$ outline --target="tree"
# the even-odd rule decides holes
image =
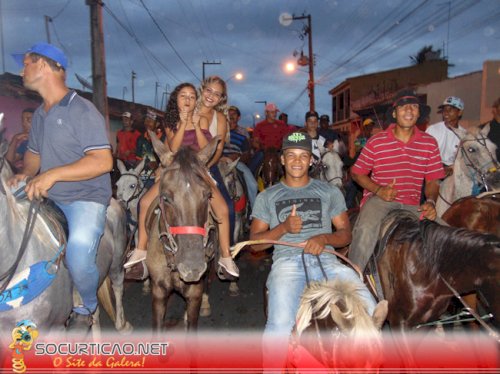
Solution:
[[[434,47],[431,45],[427,46],[425,46],[420,49],[417,53],[416,55],[410,56],[409,56],[413,63],[413,64],[417,65],[422,64],[427,61],[440,60],[444,59],[445,58],[441,57],[442,54],[442,50],[440,49],[434,50]]]

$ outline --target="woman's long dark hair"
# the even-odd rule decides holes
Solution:
[[[177,85],[170,95],[169,99],[167,103],[165,114],[165,127],[170,129],[175,132],[177,128],[177,124],[180,120],[179,111],[177,101],[178,95],[181,90],[186,87],[192,88],[195,93],[197,100],[198,96],[198,92],[193,84],[186,82]]]

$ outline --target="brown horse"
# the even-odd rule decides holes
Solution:
[[[486,193],[476,197],[472,196],[465,197],[454,202],[450,208],[443,214],[442,219],[451,226],[456,227],[460,227],[478,231],[484,233],[489,233],[500,237],[500,192],[494,193]]]
[[[273,185],[278,183],[280,179],[283,175],[283,171],[281,163],[280,154],[278,150],[274,148],[270,148],[265,151],[264,156],[263,162],[261,170],[261,175],[265,189],[266,188]]]
[[[208,263],[214,257],[216,231],[210,220],[209,203],[214,183],[205,166],[215,151],[219,137],[214,138],[206,147],[197,153],[190,148],[181,148],[175,154],[152,134],[153,146],[160,159],[162,167],[159,189],[159,203],[153,204],[159,206],[160,213],[152,206],[149,210],[146,224],[149,232],[148,251],[146,262],[148,267],[152,284],[153,312],[153,329],[158,333],[162,327],[165,317],[168,298],[174,290],[180,293],[187,302],[187,330],[195,330],[197,326]]]
[[[445,283],[445,280],[460,294],[477,290],[482,292],[498,322],[500,314],[500,298],[498,298],[500,275],[500,239],[493,235],[487,235],[464,229],[442,226],[429,220],[419,221],[412,213],[402,210],[396,210],[388,215],[384,221],[381,230],[380,247],[382,251],[377,261],[381,284],[385,298],[389,303],[388,320],[392,328],[402,330],[410,329],[416,326],[439,318],[446,309],[454,294]]]
[[[363,302],[357,293],[357,285],[351,282],[336,280],[313,283],[305,289],[297,315],[296,333],[292,339],[296,342],[295,349],[300,352],[292,351],[289,356],[289,364],[296,368],[317,366],[324,368],[375,368],[381,365],[382,351],[380,329],[384,322],[388,311],[387,306],[387,301],[381,301],[376,307],[372,316],[368,315]],[[304,348],[308,353],[303,352]]]

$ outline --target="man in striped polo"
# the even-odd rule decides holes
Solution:
[[[364,189],[360,213],[353,230],[353,238],[350,248],[349,258],[363,270],[374,250],[378,238],[381,222],[390,211],[397,209],[406,209],[418,215],[432,220],[436,219],[435,203],[439,188],[438,180],[445,176],[437,143],[433,137],[419,130],[415,125],[429,114],[430,108],[420,102],[415,92],[410,90],[403,90],[398,93],[390,110],[393,122],[387,129],[370,138],[351,170],[353,179]],[[425,180],[425,203],[420,205],[422,184]]]

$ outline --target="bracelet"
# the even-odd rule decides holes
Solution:
[[[426,203],[430,203],[431,204],[435,207],[436,206],[436,202],[432,199],[428,199],[427,198]]]
[[[375,195],[377,195],[378,191],[383,187],[379,185],[375,191],[372,193]]]

